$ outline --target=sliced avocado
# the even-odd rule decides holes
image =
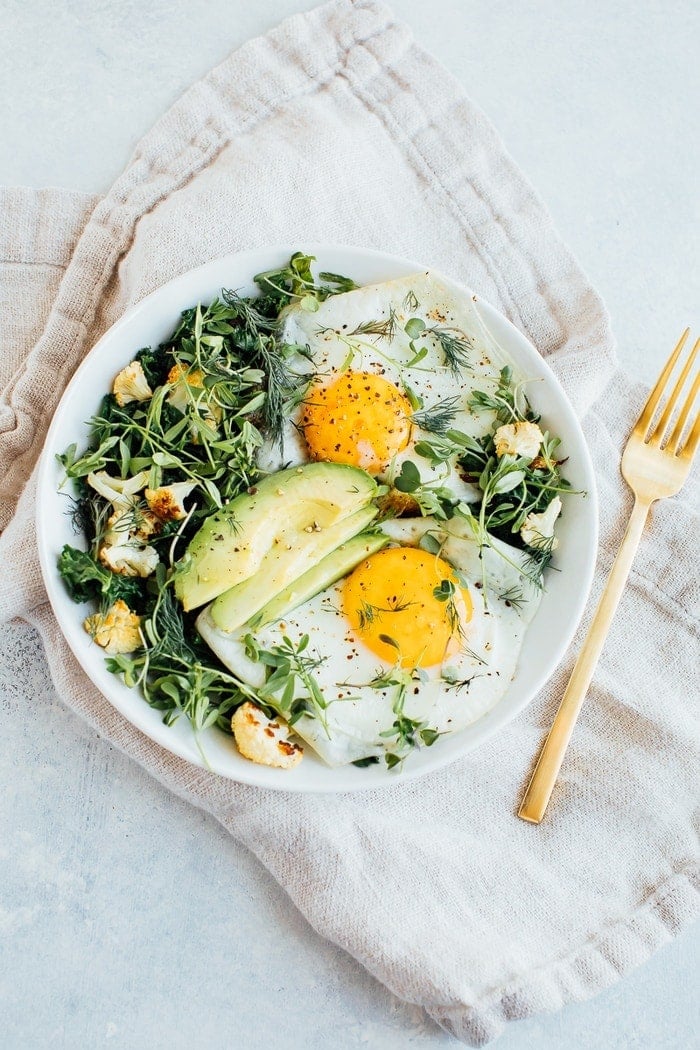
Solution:
[[[371,476],[356,467],[331,463],[313,463],[279,472],[264,478],[248,493],[240,495],[208,518],[189,544],[186,557],[175,578],[175,592],[186,610],[191,610],[209,601],[255,574],[270,550],[291,551],[314,540],[315,530],[324,530],[366,506],[376,496],[377,484]]]
[[[219,596],[210,606],[210,619],[215,626],[224,631],[232,632],[245,623],[285,588],[291,585],[311,568],[368,526],[377,514],[376,506],[368,506],[326,528],[304,535],[305,542],[290,551],[285,547],[273,547],[263,559],[259,569],[254,575]]]
[[[257,628],[282,618],[349,573],[362,561],[384,547],[390,541],[388,536],[369,532],[357,535],[342,544],[278,594],[262,608],[253,619],[251,626]]]

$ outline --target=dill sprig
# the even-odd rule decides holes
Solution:
[[[383,607],[363,600],[357,612],[358,620],[358,625],[361,631],[376,621],[381,620],[383,614],[393,614],[402,612],[417,603],[406,600],[402,597],[392,596],[387,599],[387,604]]]
[[[455,328],[449,328],[436,325],[427,329],[427,332],[436,338],[442,350],[447,366],[454,376],[459,377],[461,373],[471,370],[471,357],[474,347],[473,340],[460,330]]]
[[[515,584],[498,595],[499,599],[507,605],[512,607],[519,611],[523,608],[525,600],[523,589]]]
[[[424,357],[428,351],[426,346],[419,350],[415,345],[416,341],[431,336],[438,342],[443,354],[446,366],[455,377],[459,377],[464,371],[471,372],[471,359],[474,348],[473,340],[461,330],[455,327],[439,325],[427,326],[425,321],[421,317],[414,316],[407,321],[404,329],[410,340],[410,345],[415,354],[420,354]]]
[[[371,320],[360,323],[355,329],[346,334],[350,336],[358,336],[373,335],[388,340],[392,340],[395,334],[397,322],[397,315],[392,305],[389,310],[389,314],[387,318],[383,320]]]
[[[447,398],[428,408],[413,412],[411,419],[414,424],[424,431],[440,435],[446,434],[450,429],[460,408],[460,396],[456,395]]]
[[[409,289],[404,298],[403,303],[403,307],[405,311],[413,313],[419,309],[420,304],[415,292],[411,289]]]

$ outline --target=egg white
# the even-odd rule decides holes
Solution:
[[[289,344],[306,347],[310,360],[298,354],[289,364],[302,378],[314,373],[316,382],[324,382],[348,368],[380,375],[404,392],[407,384],[428,409],[450,397],[459,396],[458,411],[451,426],[470,436],[481,437],[490,430],[494,418],[492,412],[473,412],[467,405],[474,388],[490,393],[496,390],[501,368],[508,362],[502,349],[484,325],[473,298],[455,293],[436,272],[428,271],[381,284],[367,286],[327,299],[314,314],[293,305],[286,309],[281,338]],[[415,454],[414,443],[431,436],[414,425],[409,445],[396,455],[380,479],[390,483],[400,472],[402,463],[411,458],[425,483],[439,482],[451,489],[457,499],[477,499],[477,493],[461,479],[454,462],[437,467]],[[414,368],[405,366],[415,355],[404,327],[413,316],[422,319],[428,327],[437,325],[463,335],[470,341],[469,366],[456,375],[447,366],[442,348],[434,335],[416,340],[416,346],[428,348],[428,354]],[[259,462],[263,470],[273,472],[285,466],[308,462],[309,454],[299,426],[300,407],[285,424],[281,445],[266,444],[260,452]],[[370,321],[384,322],[394,310],[397,319],[393,338],[351,334],[361,325]]]
[[[473,609],[471,620],[464,625],[465,637],[464,648],[437,667],[425,669],[425,680],[412,682],[405,704],[405,714],[442,734],[457,732],[478,719],[500,701],[514,674],[526,627],[539,605],[539,592],[524,580],[516,567],[525,557],[521,551],[493,541],[498,549],[481,551],[487,588],[482,587],[482,562],[477,544],[458,520],[445,523],[429,518],[388,520],[381,527],[393,542],[403,546],[417,546],[428,532],[442,545],[441,556],[453,565],[468,583]],[[309,652],[323,659],[313,673],[328,703],[327,728],[315,718],[304,714],[293,728],[331,767],[365,758],[378,757],[396,748],[396,740],[381,734],[391,731],[395,716],[391,702],[396,688],[374,689],[367,683],[391,665],[382,661],[356,637],[342,611],[342,581],[323,591],[280,621],[252,632],[246,626],[230,634],[215,628],[205,609],[198,619],[198,630],[220,659],[243,681],[258,689],[264,682],[265,668],[247,658],[243,638],[251,632],[262,649],[280,644],[284,635],[297,645],[304,635],[309,635]],[[517,608],[499,596],[515,586],[523,593]],[[460,684],[449,684],[443,675]]]

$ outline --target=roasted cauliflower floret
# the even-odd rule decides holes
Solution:
[[[139,504],[135,504],[128,509],[113,513],[107,521],[106,528],[103,538],[103,543],[108,546],[124,544],[128,541],[136,545],[145,545],[152,536],[159,534],[162,530],[164,522],[150,510]]]
[[[171,368],[168,374],[167,381],[171,388],[168,393],[167,398],[168,402],[185,415],[189,406],[195,406],[197,413],[205,424],[214,432],[221,417],[221,409],[219,405],[210,403],[205,387],[203,371],[196,369],[188,369],[185,365],[178,363]]]
[[[159,561],[158,553],[153,547],[140,545],[130,541],[126,536],[124,541],[116,544],[104,544],[99,551],[99,561],[117,575],[147,578],[155,571]]]
[[[108,654],[122,654],[131,653],[142,645],[140,630],[141,617],[131,611],[123,600],[119,599],[104,613],[98,613],[86,618],[83,625],[85,630],[90,634],[94,642],[104,648]]]
[[[554,551],[558,546],[558,541],[554,535],[555,523],[562,509],[561,499],[557,495],[549,504],[544,512],[528,514],[520,531],[520,536],[525,544],[535,549],[547,547]]]
[[[136,496],[148,483],[149,471],[142,471],[130,478],[123,479],[111,477],[105,470],[87,475],[87,483],[102,496],[111,503],[116,513],[126,510],[134,505]]]
[[[132,361],[118,373],[113,382],[112,390],[118,405],[122,407],[134,401],[142,402],[150,399],[153,393],[149,385],[140,361]]]
[[[195,483],[185,482],[179,482],[167,486],[163,486],[156,489],[145,489],[145,498],[151,513],[162,522],[173,520],[180,520],[186,517],[187,512],[184,507],[184,501],[190,494],[195,487]]]
[[[508,454],[531,460],[537,456],[543,440],[543,434],[538,425],[527,421],[519,421],[513,424],[506,424],[499,427],[496,431],[494,437],[495,450],[498,457]]]
[[[235,712],[232,718],[232,728],[235,741],[239,751],[246,758],[254,762],[268,766],[287,769],[294,768],[303,758],[303,747],[289,740],[289,726],[282,718],[268,719],[262,710],[249,701],[245,701]]]
[[[171,368],[167,377],[167,382],[171,388],[168,393],[167,400],[183,414],[196,395],[196,391],[204,391],[204,375],[200,369],[188,369],[185,365],[178,363]]]

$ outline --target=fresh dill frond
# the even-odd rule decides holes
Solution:
[[[535,546],[530,545],[525,548],[527,553],[527,575],[536,585],[541,587],[542,583],[542,578],[545,571],[550,566],[553,556],[555,541],[554,535],[546,537],[541,537],[541,541]]]
[[[412,422],[421,429],[427,432],[442,435],[449,431],[460,409],[460,395],[454,395],[441,401],[434,405],[414,412],[411,417]]]
[[[392,340],[395,334],[397,321],[397,316],[393,307],[390,308],[388,317],[382,321],[376,320],[370,320],[359,324],[355,329],[348,333],[349,337],[372,335],[383,338],[387,340]]]
[[[265,373],[266,395],[262,413],[264,426],[274,443],[281,443],[287,414],[286,407],[289,399],[298,393],[302,399],[309,381],[306,377],[302,378],[291,371],[276,339],[258,333],[256,340],[251,362]]]
[[[525,601],[524,593],[521,587],[514,585],[509,588],[498,595],[499,599],[507,605],[511,606],[519,611],[523,608]]]
[[[359,630],[364,630],[377,620],[378,608],[373,604],[363,601],[360,607],[357,611],[358,623]]]
[[[363,601],[360,607],[357,611],[358,621],[358,625],[361,631],[376,621],[381,620],[383,614],[393,614],[402,612],[417,603],[406,600],[402,597],[392,596],[387,599],[387,605],[381,606]]]
[[[463,372],[472,370],[472,364],[471,360],[474,348],[473,340],[459,329],[435,325],[426,329],[426,333],[433,335],[441,347],[447,366],[455,377],[459,377]]]
[[[236,320],[240,320],[252,331],[276,331],[278,327],[278,321],[276,316],[270,317],[262,313],[253,300],[241,296],[237,291],[230,289],[222,289],[221,296],[224,303],[232,309]]]
[[[404,298],[403,305],[404,310],[412,313],[419,309],[420,304],[414,290],[409,289]]]
[[[416,342],[431,336],[438,342],[443,354],[446,366],[457,379],[463,372],[472,370],[471,359],[474,348],[473,340],[458,328],[441,325],[428,326],[421,317],[413,316],[405,323],[404,330],[410,341],[410,347],[415,356],[406,366],[411,367],[427,355],[428,347],[424,346],[420,349],[416,346]]]

